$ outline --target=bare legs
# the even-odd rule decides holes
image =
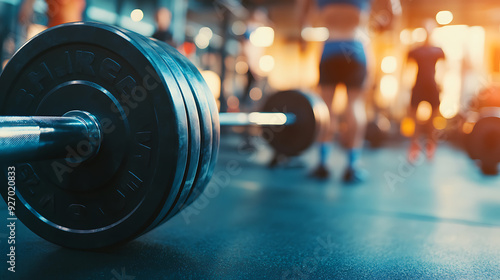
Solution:
[[[325,85],[320,87],[320,94],[322,98],[328,106],[331,120],[330,122],[330,126],[328,132],[324,134],[322,139],[319,140],[323,143],[330,143],[333,141],[335,132],[335,117],[332,109],[334,108],[332,106],[334,94],[335,93],[336,85]]]
[[[345,139],[346,149],[362,149],[366,128],[367,117],[366,116],[365,99],[364,90],[357,88],[351,88],[347,87],[348,102],[347,107],[345,112],[348,129],[346,132]]]
[[[323,99],[327,105],[330,113],[330,126],[328,130],[322,136],[321,134],[319,153],[319,166],[315,169],[311,175],[321,179],[325,179],[329,177],[329,172],[327,166],[328,161],[331,148],[331,143],[333,142],[335,131],[335,126],[334,115],[332,111],[332,106],[333,98],[335,91],[335,85],[328,85],[320,87],[320,94]]]
[[[425,148],[426,155],[428,160],[432,160],[434,156],[437,145],[438,139],[435,139],[435,129],[433,123],[434,118],[439,115],[439,111],[437,108],[433,108],[431,118],[423,124],[419,124],[417,117],[417,108],[410,108],[410,117],[414,120],[415,124],[415,130],[412,138],[408,155],[408,161],[411,163],[415,163],[418,159],[421,153],[423,148]],[[425,137],[424,147],[420,146],[419,140],[423,134]]]
[[[356,173],[355,169],[360,157],[361,151],[363,144],[366,127],[366,114],[364,89],[361,88],[347,87],[348,101],[345,114],[348,129],[342,136],[348,152],[348,166],[344,177],[344,181],[362,181],[361,174]],[[330,111],[331,121],[331,125],[329,130],[321,140],[320,149],[320,165],[313,175],[323,178],[328,176],[328,171],[326,168],[331,143],[333,142],[335,131],[335,117],[332,111],[332,103],[335,90],[335,85],[321,86],[320,93],[323,99],[328,106]]]

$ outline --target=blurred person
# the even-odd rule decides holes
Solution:
[[[435,79],[437,61],[445,59],[445,55],[442,49],[431,44],[430,39],[432,31],[435,25],[433,20],[427,20],[424,27],[427,33],[427,37],[423,44],[411,50],[408,54],[408,60],[416,63],[418,67],[417,77],[412,92],[411,101],[409,110],[410,116],[415,121],[415,131],[410,144],[408,155],[408,159],[410,163],[414,163],[417,159],[422,150],[422,146],[419,142],[419,138],[424,135],[426,139],[425,144],[425,151],[426,155],[429,160],[433,159],[437,144],[437,140],[433,138],[435,130],[432,121],[435,117],[439,115],[440,97],[440,91]],[[427,101],[431,106],[432,110],[431,118],[424,124],[418,126],[417,110],[421,102]]]
[[[48,18],[48,23],[47,27],[51,27],[65,23],[83,21],[83,13],[85,9],[86,4],[86,0],[44,0],[47,4],[47,9],[46,14]],[[36,0],[24,0],[21,6],[19,14],[19,22],[27,27],[32,22],[33,14],[33,7]]]
[[[170,45],[175,47],[175,44],[173,39],[173,35],[170,29],[172,18],[172,14],[169,9],[163,7],[163,8],[158,9],[155,15],[156,29],[156,30],[152,36],[154,38],[160,41],[162,41]]]
[[[365,106],[366,100],[365,93],[370,86],[371,75],[368,65],[367,48],[361,40],[359,30],[366,30],[368,26],[377,31],[387,29],[390,25],[394,15],[400,13],[401,6],[398,0],[298,0],[299,16],[301,31],[305,25],[307,16],[315,3],[317,8],[315,19],[319,20],[321,25],[327,28],[329,32],[329,38],[325,43],[319,67],[320,78],[319,83],[320,94],[330,109],[330,113],[333,119],[332,104],[336,86],[341,82],[347,87],[348,102],[345,114],[348,129],[343,137],[347,151],[348,163],[343,175],[343,181],[349,183],[362,182],[366,180],[367,172],[359,167],[359,162],[361,155],[367,119]],[[318,166],[311,175],[323,179],[330,176],[327,164],[335,132],[334,123],[332,119],[330,131],[322,137],[320,145],[320,161]],[[362,35],[366,38],[369,31],[364,31]]]

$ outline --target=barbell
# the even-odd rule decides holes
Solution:
[[[312,145],[319,135],[327,128],[329,119],[327,106],[319,97],[299,91],[285,91],[277,93],[268,98],[262,112],[219,114],[213,97],[201,74],[189,61],[170,46],[124,29],[97,23],[71,23],[52,28],[36,36],[23,46],[8,63],[0,76],[0,177],[2,184],[1,193],[9,208],[25,225],[42,238],[65,247],[80,249],[93,249],[111,246],[136,238],[168,220],[199,197],[212,176],[219,149],[220,125],[255,125],[263,127],[263,136],[277,153],[296,156]]]

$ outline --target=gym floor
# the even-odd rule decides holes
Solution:
[[[1,269],[0,279],[38,279],[301,279],[465,279],[500,279],[500,177],[483,177],[470,159],[461,151],[447,144],[440,145],[433,163],[420,162],[414,169],[405,164],[406,143],[376,150],[365,150],[364,164],[371,174],[371,180],[365,184],[356,186],[345,186],[339,180],[345,161],[340,149],[336,149],[331,161],[334,177],[328,181],[317,181],[307,178],[307,173],[314,165],[317,155],[314,149],[284,167],[269,170],[265,165],[271,157],[269,150],[260,146],[258,152],[251,154],[237,147],[242,140],[235,135],[223,139],[218,165],[208,194],[172,220],[138,239],[118,248],[97,252],[84,252],[65,249],[44,241],[19,223],[17,229],[16,274]],[[3,259],[7,250],[6,231],[3,226],[1,243]],[[1,217],[7,217],[7,212],[2,202]]]

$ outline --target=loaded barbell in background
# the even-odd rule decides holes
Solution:
[[[219,117],[214,98],[198,70],[185,58],[169,46],[129,31],[97,23],[72,23],[52,28],[35,37],[21,48],[7,65],[0,77],[0,115],[9,117],[0,117],[0,180],[7,184],[7,179],[15,179],[15,205],[8,202],[14,188],[0,187],[3,197],[18,218],[36,234],[54,243],[67,247],[81,249],[94,249],[122,243],[142,235],[169,219],[195,200],[203,191],[211,177],[217,159],[219,144]],[[326,105],[317,97],[297,91],[277,93],[268,99],[264,108],[265,113],[235,114],[221,114],[222,125],[262,125],[273,135],[265,137],[278,154],[297,155],[311,145],[328,124],[329,117]]]
[[[466,150],[471,159],[478,160],[482,172],[486,175],[498,175],[498,165],[500,162],[500,108],[496,107],[485,107],[475,114],[477,118],[470,133],[466,135],[465,142]]]

